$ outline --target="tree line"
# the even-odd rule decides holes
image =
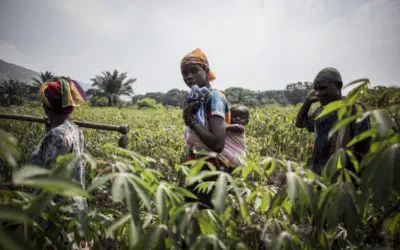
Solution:
[[[108,106],[116,105],[120,100],[120,96],[125,95],[131,97],[134,93],[132,85],[136,80],[135,78],[127,79],[127,73],[125,72],[120,73],[116,69],[113,72],[105,71],[91,79],[93,89],[92,87],[85,92],[90,98],[105,98],[107,107]],[[27,100],[38,99],[38,92],[42,83],[50,81],[58,76],[53,73],[48,71],[40,72],[39,78],[33,78],[31,83],[24,82],[12,79],[6,80],[0,83],[0,106],[22,105]]]
[[[144,94],[134,95],[133,85],[137,79],[128,77],[126,72],[118,72],[118,70],[111,71],[105,71],[91,79],[91,88],[85,92],[89,97],[89,103],[93,106],[112,106],[133,104],[142,107],[153,108],[161,105],[165,106],[182,107],[185,105],[185,97],[188,92],[186,90],[172,89],[165,93],[161,92],[151,92]],[[309,92],[312,88],[312,83],[307,81],[301,82],[287,84],[284,90],[277,90],[255,91],[249,89],[238,87],[230,87],[222,91],[231,105],[242,104],[251,107],[259,107],[267,104],[294,105],[303,102]],[[56,77],[53,72],[46,71],[40,73],[39,78],[32,78],[32,84],[11,79],[0,82],[0,106],[22,105],[27,100],[34,100],[38,98],[37,94],[41,84]],[[369,90],[369,97],[361,100],[371,106],[376,106],[379,99],[384,92],[390,88],[396,87],[376,86]],[[131,101],[124,101],[120,96],[127,96]]]

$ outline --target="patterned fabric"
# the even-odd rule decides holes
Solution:
[[[227,130],[226,133],[225,144],[224,148],[222,152],[218,154],[216,158],[227,167],[236,167],[241,166],[245,164],[244,159],[246,155],[246,143],[244,131],[244,126],[237,124],[233,124],[226,127],[233,126],[239,126],[242,130],[239,132],[235,132]],[[203,150],[207,151],[211,151],[192,130],[188,130],[185,137],[186,146],[192,150],[197,150],[201,151]]]
[[[77,155],[81,155],[84,150],[84,138],[83,134],[76,125],[74,125],[71,121],[67,120],[64,123],[50,130],[35,149],[32,155],[31,164],[39,166],[50,169],[55,161],[57,156],[62,155],[69,153],[73,153]],[[76,181],[81,185],[84,190],[85,187],[85,173],[84,169],[83,162],[79,162],[76,168],[75,177]]]
[[[316,173],[321,174],[322,168],[336,149],[338,149],[338,146],[343,146],[347,143],[341,145],[337,145],[336,141],[337,137],[328,138],[329,131],[333,127],[337,120],[337,115],[335,112],[321,119],[315,120],[315,119],[322,110],[322,107],[318,107],[313,113],[309,114],[305,121],[305,125],[309,132],[315,132],[314,150],[313,151],[311,161],[311,169]],[[346,136],[348,137],[347,141],[361,133],[370,129],[370,123],[368,118],[359,123],[351,123],[348,128],[348,132]],[[367,141],[362,141],[354,146],[354,153],[358,159],[361,159],[362,155],[368,151],[369,146]]]
[[[198,64],[203,65],[207,70],[208,68],[209,72],[208,74],[210,82],[211,81],[217,78],[215,77],[214,73],[209,69],[209,63],[207,58],[205,54],[198,48],[197,48],[185,56],[184,57],[181,62],[181,69],[184,65],[191,64]]]
[[[55,109],[59,108],[67,114],[72,112],[73,108],[80,105],[88,100],[87,96],[82,88],[76,81],[60,77],[53,80],[49,82],[45,82],[41,85],[39,93],[42,101],[47,107]]]
[[[222,154],[222,161],[226,163],[226,165],[232,167],[236,167],[245,165],[245,163],[244,159],[246,156],[246,140],[244,130],[244,126],[239,124],[233,124],[227,126],[237,126],[241,127],[241,131],[239,132],[235,132],[227,130],[226,134],[225,145],[223,150],[221,154]]]
[[[205,114],[204,105],[207,98],[210,92],[208,88],[206,87],[199,88],[196,84],[191,87],[191,91],[187,94],[187,103],[198,102],[199,102],[195,107],[196,117],[202,126],[205,126],[206,119]]]
[[[208,119],[212,116],[216,115],[222,117],[225,121],[226,124],[230,124],[231,120],[230,110],[228,104],[228,103],[225,97],[220,91],[214,89],[209,92],[209,93],[206,98],[206,102],[200,104],[203,105],[202,110],[204,110],[205,115],[207,119],[205,119],[204,125],[202,124],[206,129],[209,129],[208,124]],[[185,132],[185,138],[187,137],[187,133],[191,132],[191,130],[188,126]]]

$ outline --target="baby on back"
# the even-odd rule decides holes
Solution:
[[[225,162],[230,166],[234,167],[241,166],[245,164],[244,159],[246,155],[246,149],[245,126],[249,121],[249,111],[247,107],[242,105],[238,106],[235,106],[230,109],[231,115],[231,124],[226,125],[226,136],[224,150],[220,154],[221,160]]]
[[[246,155],[246,144],[244,126],[248,124],[249,120],[249,111],[247,107],[242,105],[231,107],[230,111],[231,115],[230,124],[226,124],[226,130],[225,145],[223,151],[218,154],[217,158],[224,163],[225,166],[230,167],[237,167],[245,164],[244,159]],[[195,102],[198,104],[194,107],[196,119],[202,126],[207,127],[208,125],[205,118],[206,114],[205,113],[204,104],[209,96],[210,90],[204,87],[200,88],[195,84],[191,89],[187,96],[187,103]],[[196,134],[188,126],[185,132],[185,142],[188,149],[199,151],[203,151],[204,150],[210,152],[210,149],[208,149]]]

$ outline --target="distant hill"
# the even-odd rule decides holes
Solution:
[[[33,82],[32,79],[33,77],[37,78],[39,77],[39,73],[30,69],[28,69],[18,65],[10,63],[0,59],[0,82],[11,79],[20,81],[25,82],[29,84]],[[81,85],[84,90],[88,90],[91,86],[90,84],[81,82],[82,81],[77,80]]]
[[[39,73],[29,69],[10,63],[0,60],[0,81],[12,79],[29,83],[32,83],[32,78],[34,77],[38,77]]]

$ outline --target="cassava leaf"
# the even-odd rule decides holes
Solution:
[[[23,166],[25,167],[21,168],[18,172],[14,173],[13,178],[13,182],[16,184],[22,184],[26,178],[27,179],[32,178],[36,176],[43,176],[51,174],[49,173],[51,172],[47,169],[41,167],[33,166]]]
[[[343,119],[338,121],[329,132],[328,134],[328,138],[331,138],[333,134],[334,134],[351,123],[352,122],[354,121],[359,117],[356,115],[348,117],[347,117]]]
[[[228,193],[227,186],[228,186],[226,176],[225,178],[225,174],[221,173],[218,178],[216,182],[216,186],[214,194],[212,199],[212,203],[218,213],[222,213],[225,209],[227,202],[227,197]]]
[[[0,220],[10,221],[25,222],[31,222],[31,220],[27,214],[27,213],[22,210],[21,208],[9,205],[6,205],[0,204]]]
[[[167,209],[167,205],[164,195],[165,197],[164,190],[164,182],[161,182],[158,187],[156,193],[156,205],[159,218],[161,222],[165,222],[167,219],[168,212]]]
[[[390,134],[392,126],[392,121],[387,112],[383,110],[375,110],[373,113],[375,117],[377,124],[377,129],[379,134],[381,138],[385,138]]]
[[[322,118],[341,108],[345,105],[344,101],[342,100],[339,100],[332,102],[323,107],[322,111],[321,111],[315,119],[317,120]]]
[[[354,137],[348,142],[347,147],[350,147],[358,143],[359,142],[371,137],[374,138],[377,136],[377,131],[375,129],[371,129],[363,132],[359,134]]]
[[[88,198],[91,196],[80,187],[80,186],[73,182],[57,177],[50,176],[48,177],[38,177],[34,178],[24,179],[16,183],[20,184],[33,187],[42,189],[42,190],[47,192],[71,197],[74,196],[80,196]]]

